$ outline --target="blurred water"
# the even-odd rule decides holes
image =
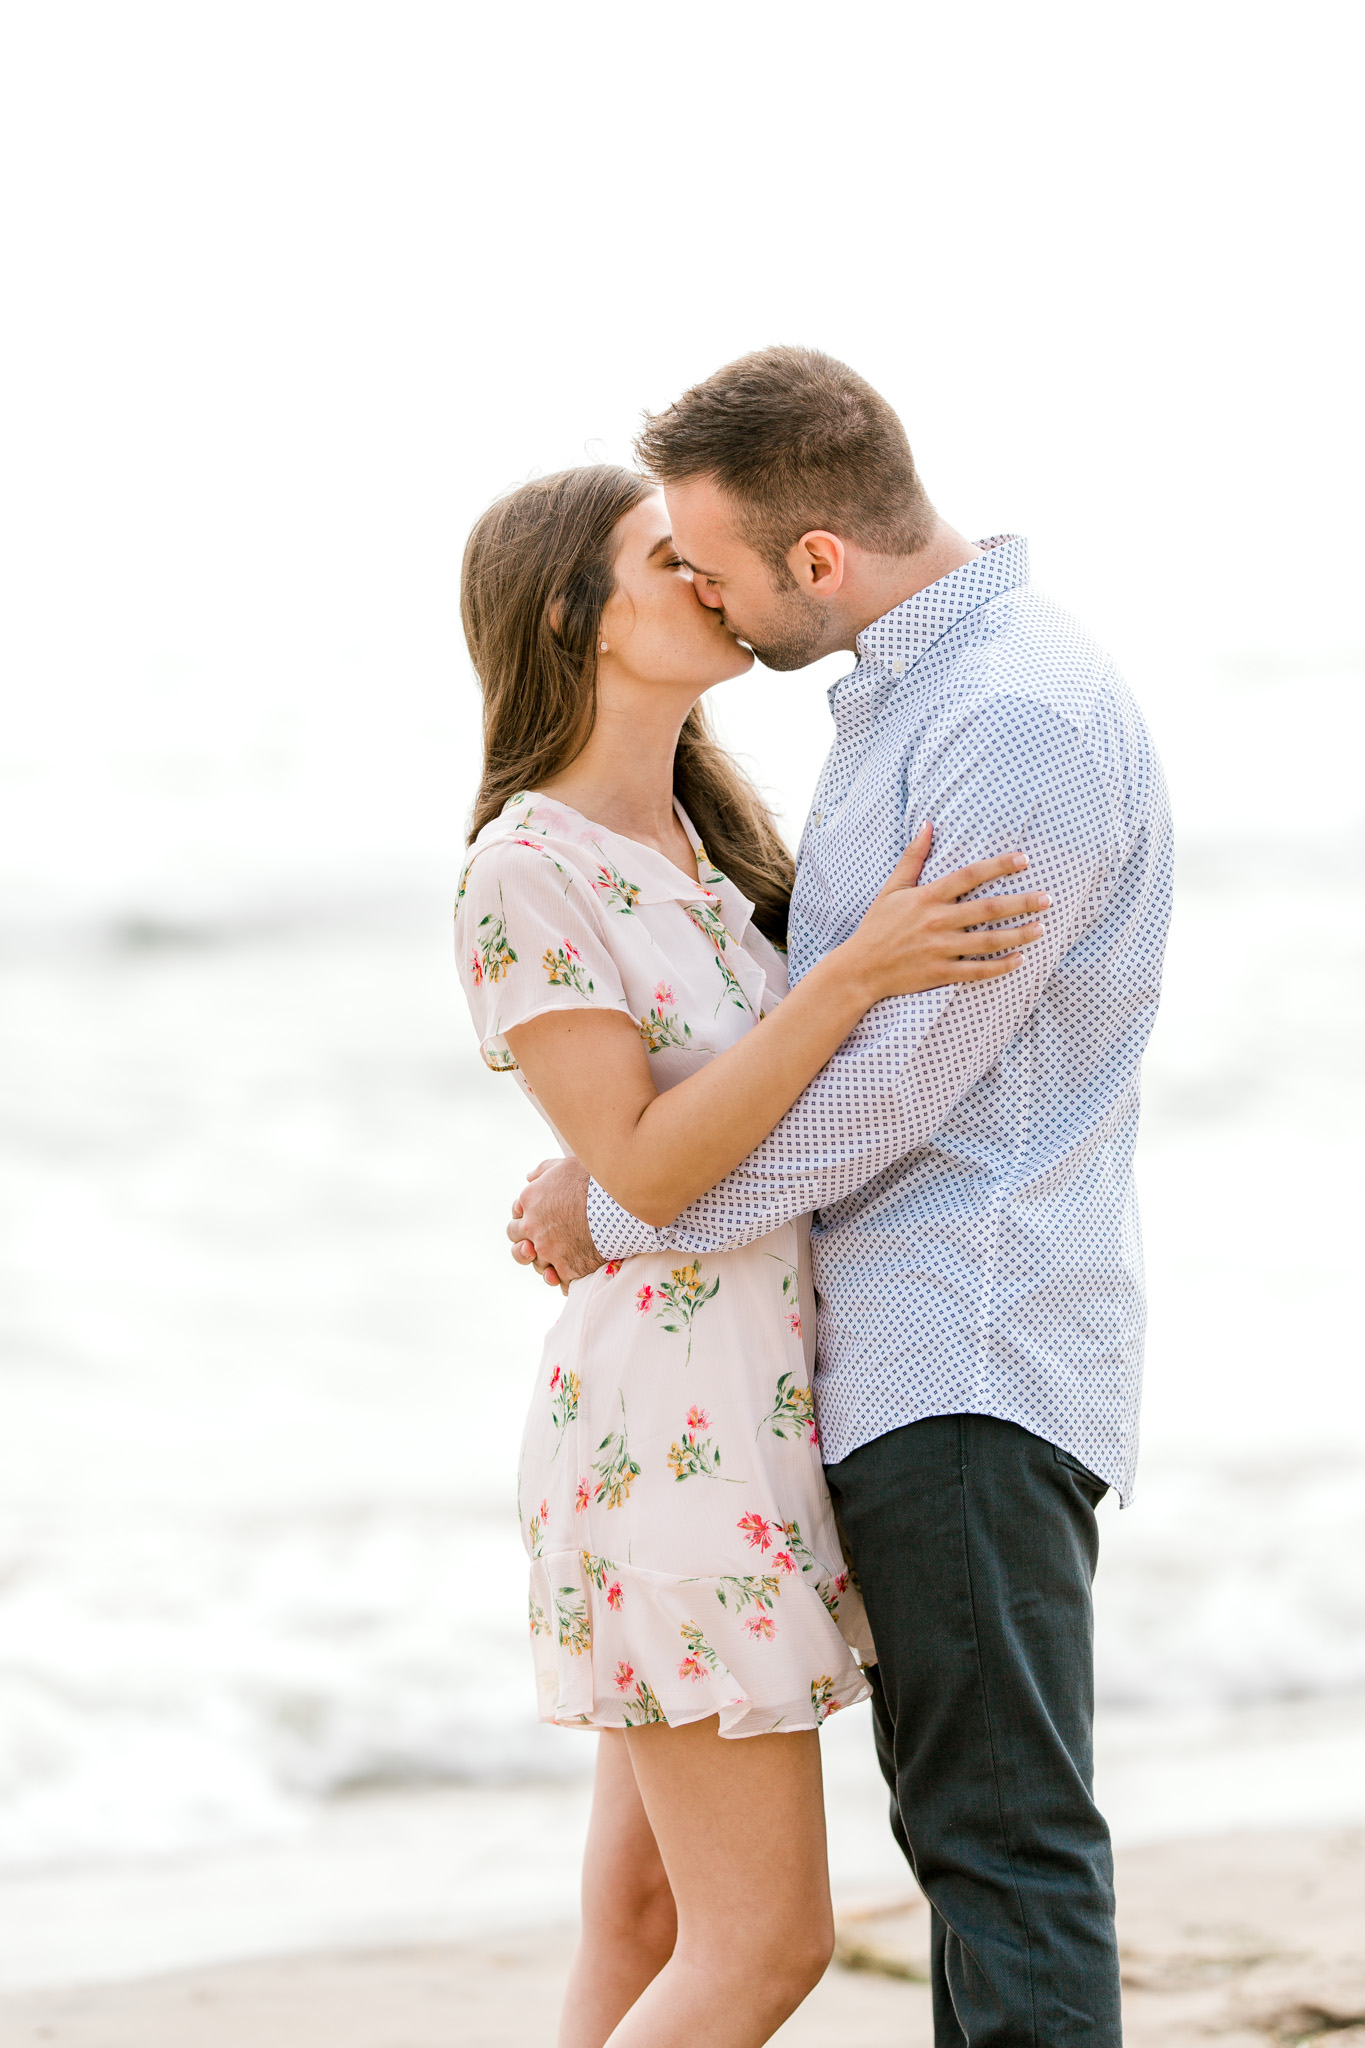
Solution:
[[[511,1479],[521,1415],[551,1298],[510,1266],[501,1232],[506,1198],[545,1144],[529,1107],[476,1060],[450,963],[443,874],[434,891],[359,915],[277,914],[190,891],[6,932],[0,951],[0,1387],[0,1861],[11,1868],[243,1841],[303,1829],[319,1800],[356,1786],[444,1779],[508,1785],[582,1771],[592,1746],[535,1725]],[[1182,840],[1179,910],[1163,1016],[1150,1057],[1140,1161],[1152,1302],[1144,1456],[1134,1511],[1106,1509],[1099,1603],[1099,1691],[1131,1731],[1172,1712],[1365,1692],[1365,1409],[1354,1270],[1360,1241],[1365,937],[1355,892],[1360,840],[1345,774],[1315,809],[1305,793],[1324,716],[1359,735],[1359,699],[1330,677],[1244,692]],[[1179,800],[1183,759],[1206,759],[1210,707],[1172,733]]]

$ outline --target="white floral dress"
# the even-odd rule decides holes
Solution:
[[[543,1352],[522,1445],[518,1509],[531,1564],[529,1618],[542,1720],[614,1729],[660,1719],[674,1726],[715,1715],[728,1737],[809,1728],[869,1691],[858,1661],[873,1656],[860,1597],[845,1567],[820,1460],[810,1379],[814,1319],[806,1218],[740,1249],[686,1261],[681,1254],[650,1254],[612,1263],[573,1285]],[[517,1072],[504,1031],[546,1011],[594,1006],[622,1011],[641,1031],[657,1088],[674,1086],[739,1038],[787,991],[783,958],[751,924],[752,905],[711,865],[681,809],[678,816],[697,850],[697,876],[687,876],[656,850],[598,827],[560,802],[521,794],[479,833],[461,882],[456,914],[457,961],[488,1066]]]

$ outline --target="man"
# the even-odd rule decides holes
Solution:
[[[795,669],[835,650],[856,648],[857,666],[829,692],[836,732],[801,843],[790,930],[793,980],[851,932],[917,828],[934,825],[928,878],[1019,846],[1052,904],[1041,940],[1003,980],[899,998],[874,1009],[768,1139],[720,1185],[662,1231],[630,1218],[570,1160],[548,1168],[523,1192],[508,1236],[550,1277],[575,1278],[605,1260],[662,1248],[700,1255],[750,1241],[811,1208],[819,1314],[817,1397],[828,1478],[878,1647],[873,1697],[878,1755],[892,1793],[892,1827],[931,1904],[933,1999],[939,2048],[1117,2048],[1121,2027],[1109,1835],[1092,1797],[1092,1604],[1097,1504],[1111,1485],[1127,1500],[1134,1470],[1144,1316],[1140,1240],[1132,1176],[1140,1061],[1156,1010],[1171,886],[1170,819],[1161,771],[1135,703],[1105,656],[1061,610],[1031,590],[1023,541],[967,542],[939,519],[922,488],[900,420],[875,391],[842,364],[811,350],[775,347],[730,364],[645,425],[638,453],[666,493],[676,548],[699,594],[771,669]]]

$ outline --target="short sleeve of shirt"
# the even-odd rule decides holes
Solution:
[[[618,1009],[632,1016],[617,966],[604,940],[596,906],[579,878],[548,851],[535,846],[503,842],[476,853],[466,872],[456,912],[455,935],[458,968],[486,1064],[496,1070],[512,1070],[518,1065],[504,1039],[506,1030],[549,1011],[588,1008]]]

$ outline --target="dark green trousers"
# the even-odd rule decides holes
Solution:
[[[1091,1590],[1097,1554],[1096,1507],[1107,1488],[1072,1457],[1015,1425],[975,1414],[919,1421],[887,1433],[826,1470],[864,1598],[879,1660],[872,1677],[877,1754],[891,1793],[892,1828],[932,1909],[932,1984],[937,2048],[1119,2048],[1121,2028],[1111,1851],[1107,1827],[1092,1797],[1093,1641]]]

